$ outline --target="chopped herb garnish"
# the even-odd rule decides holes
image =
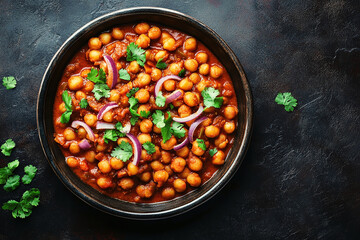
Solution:
[[[91,71],[88,73],[87,78],[89,80],[95,83],[96,84],[100,83],[105,83],[106,81],[106,75],[103,69],[99,68],[101,69],[98,70],[94,68],[91,68]]]
[[[19,166],[19,162],[18,160],[14,160],[14,161],[8,163],[6,167],[0,168],[0,184],[5,184],[8,178],[12,175],[14,170]]]
[[[168,141],[171,137],[172,133],[171,135],[171,126],[172,118],[170,112],[166,112],[168,113],[168,117],[165,121],[165,125],[162,129],[161,127],[161,132],[163,140],[164,143]]]
[[[8,178],[3,188],[4,188],[4,190],[8,192],[11,191],[15,190],[20,184],[20,177],[19,175],[16,175],[12,176],[8,177]]]
[[[163,107],[165,106],[166,98],[163,96],[161,90],[158,94],[157,98],[156,96],[155,104],[159,107]]]
[[[94,94],[95,99],[98,100],[103,97],[108,98],[110,97],[110,89],[107,84],[103,83],[97,83],[99,84],[95,84],[94,87],[92,91]]]
[[[203,139],[196,139],[196,143],[197,142],[199,147],[203,150],[206,151],[206,147],[205,143]]]
[[[162,128],[165,126],[165,120],[164,113],[162,111],[158,110],[156,110],[155,113],[152,114],[153,122],[153,123],[157,126],[155,127]]]
[[[142,147],[146,150],[148,154],[152,154],[156,152],[155,145],[149,141],[145,142],[143,145],[142,143]]]
[[[115,128],[119,131],[118,134],[119,137],[124,137],[126,135],[125,132],[124,127],[123,127],[121,122],[117,122],[119,123],[116,123]]]
[[[144,118],[148,118],[151,112],[149,111],[140,111],[140,116]]]
[[[138,64],[143,67],[145,63],[146,59],[145,52],[146,51],[139,47],[138,46],[138,45],[132,42],[127,47],[127,55],[126,60],[129,61],[137,61]]]
[[[70,119],[70,117],[72,113],[72,111],[68,111],[64,112],[61,116],[60,121],[62,123],[68,123]]]
[[[170,103],[169,106],[172,111],[174,109],[174,105]]]
[[[12,211],[12,216],[15,218],[19,217],[22,218],[28,217],[32,212],[33,207],[38,206],[38,205],[40,201],[40,193],[39,189],[35,188],[32,188],[32,189],[25,192],[24,193],[20,201],[21,202],[18,202],[14,200],[10,200],[7,202],[3,204],[2,209],[4,210],[8,210]]]
[[[171,131],[175,137],[180,138],[184,137],[185,135],[186,130],[183,127],[184,125],[180,123],[174,121],[172,124],[171,129]]]
[[[132,116],[130,120],[130,124],[133,126],[136,124],[139,118],[138,116]]]
[[[278,93],[278,94],[275,99],[275,102],[279,104],[280,105],[284,105],[285,110],[288,112],[292,111],[295,109],[293,108],[297,106],[297,99],[294,98],[290,92],[287,92],[283,93]]]
[[[129,74],[126,69],[120,69],[119,71],[119,75],[120,79],[126,80],[129,81],[131,79]]]
[[[29,165],[24,168],[25,175],[22,178],[23,185],[24,184],[30,184],[32,180],[35,176],[37,171],[37,168],[32,165]]]
[[[118,131],[114,129],[107,129],[109,130],[105,130],[104,137],[103,135],[104,141],[107,145],[108,144],[108,140],[115,141],[118,139]]]
[[[15,78],[12,76],[8,76],[10,77],[3,77],[2,82],[3,80],[3,86],[5,86],[7,90],[9,90],[15,88],[17,83]]]
[[[8,156],[10,156],[12,151],[12,149],[14,149],[16,145],[14,141],[11,139],[7,139],[5,143],[1,145],[1,150],[3,154],[3,155]]]
[[[210,87],[209,88],[205,88],[201,93],[203,97],[204,101],[204,104],[206,108],[214,107],[216,108],[220,108],[223,102],[223,97],[217,97],[220,93],[217,89]]]
[[[213,156],[219,151],[215,148],[211,149],[209,151],[210,156]]]
[[[85,109],[87,108],[89,104],[88,103],[87,99],[83,98],[82,98],[79,104],[80,106],[80,108]]]
[[[161,60],[163,60],[163,58],[161,58],[157,61],[156,68],[157,68],[162,70],[166,68],[167,66],[167,64]]]
[[[186,72],[185,69],[182,69],[178,74],[179,77],[183,78],[184,77]]]
[[[65,124],[69,122],[71,114],[72,114],[72,100],[70,95],[66,89],[62,94],[62,99],[65,104],[66,111],[65,111],[61,116],[60,122]]]
[[[129,98],[135,94],[139,89],[138,87],[136,88],[134,88],[130,89],[130,91],[125,95]]]
[[[129,142],[121,141],[120,145],[114,149],[111,153],[111,156],[121,160],[124,162],[128,161],[131,157],[133,154],[133,149]]]

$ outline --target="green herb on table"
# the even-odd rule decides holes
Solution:
[[[35,176],[37,171],[37,168],[36,167],[32,165],[29,165],[24,168],[25,175],[22,178],[23,185],[24,184],[30,184]]]
[[[3,86],[5,86],[7,90],[9,90],[15,88],[17,83],[15,78],[13,76],[9,76],[7,77],[3,77],[2,82],[3,80]]]
[[[14,160],[14,161],[8,163],[6,167],[0,168],[0,184],[5,184],[8,179],[13,173],[14,170],[19,166],[19,162],[18,160]]]
[[[82,98],[79,104],[80,106],[80,108],[85,109],[87,108],[89,104],[88,103],[87,99],[83,98]]]
[[[130,81],[130,79],[131,79],[129,74],[126,69],[120,69],[119,71],[119,75],[120,79],[121,79],[125,80]]]
[[[128,161],[131,157],[133,154],[133,149],[129,142],[121,141],[120,145],[115,148],[114,149],[111,153],[111,156],[121,160],[124,162]]]
[[[1,150],[3,154],[3,155],[8,156],[10,156],[13,148],[16,146],[15,142],[11,139],[7,139],[5,143],[1,145]]]
[[[204,103],[205,107],[208,108],[212,107],[219,108],[222,106],[223,101],[223,97],[217,97],[220,93],[217,89],[210,87],[209,88],[205,88],[201,93],[202,97],[203,95]]]
[[[155,145],[149,141],[145,142],[143,145],[142,143],[142,147],[146,150],[148,154],[152,154],[156,152]]]
[[[290,92],[287,92],[283,93],[278,93],[278,94],[275,99],[275,102],[279,104],[280,105],[284,105],[285,110],[288,112],[293,111],[294,109],[297,105],[297,101],[292,95]]]
[[[138,47],[138,45],[132,42],[127,47],[127,55],[126,60],[129,61],[137,61],[138,64],[143,67],[145,63],[146,59],[145,52],[145,50],[140,47]]]
[[[161,58],[157,61],[156,68],[157,68],[162,70],[166,68],[167,66],[167,64],[161,60],[163,60],[163,58]]]
[[[11,191],[15,190],[20,184],[20,177],[19,175],[16,175],[12,176],[8,177],[8,178],[4,186],[3,185],[4,190],[8,192]]]
[[[15,200],[10,200],[2,205],[2,209],[4,210],[8,210],[12,211],[12,214],[13,218],[18,218],[16,217],[24,218],[29,216],[32,212],[33,207],[39,206],[38,205],[40,201],[40,190],[36,188],[32,188],[32,189],[25,192],[24,193],[19,203]]]

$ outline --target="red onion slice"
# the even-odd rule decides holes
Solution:
[[[176,152],[177,151],[184,147],[188,144],[189,140],[189,139],[187,136],[183,142],[179,144],[174,146],[173,148]]]
[[[200,105],[197,111],[197,112],[194,113],[189,116],[182,118],[173,117],[173,120],[180,123],[184,123],[195,119],[200,116],[203,111],[203,109],[204,109],[202,105]]]
[[[118,104],[114,102],[109,102],[111,103],[108,103],[101,108],[97,116],[97,119],[100,120],[102,119],[105,113],[114,108],[118,107]]]
[[[163,84],[166,80],[172,79],[180,81],[182,79],[179,76],[175,75],[170,75],[163,77],[157,81],[156,85],[155,86],[155,97],[157,97],[159,92],[160,91]]]
[[[97,120],[96,129],[115,129],[115,124],[111,123],[101,122],[103,121],[98,121]]]
[[[200,124],[209,117],[204,116],[198,119],[191,125],[189,129],[189,133],[188,138],[189,136],[189,141],[192,143],[194,141],[193,137],[195,130],[199,124]]]
[[[106,83],[110,89],[113,89],[117,83],[118,75],[118,74],[115,62],[114,61],[110,56],[106,55],[104,55],[104,59],[106,63],[108,70],[108,74]]]
[[[87,150],[91,148],[91,146],[88,140],[86,139],[81,140],[78,144],[79,146],[82,150]]]
[[[172,102],[178,98],[182,95],[182,92],[179,90],[175,90],[175,91],[171,93],[171,94],[166,97],[166,101],[165,103],[167,104]]]
[[[129,133],[131,129],[131,125],[132,124],[128,123],[123,127],[123,131],[121,132],[125,133]]]
[[[134,146],[134,155],[132,163],[135,165],[137,165],[138,164],[140,160],[141,152],[142,148],[140,143],[138,139],[133,135],[129,133],[126,134],[126,135],[132,142]]]
[[[72,122],[71,127],[76,128],[78,128],[80,126],[84,128],[87,133],[89,137],[89,140],[94,141],[95,141],[95,135],[91,128],[84,122],[82,121],[77,120]]]

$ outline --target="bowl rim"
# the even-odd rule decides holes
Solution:
[[[176,216],[189,211],[201,205],[213,197],[230,181],[237,171],[242,163],[249,145],[251,137],[253,125],[253,102],[251,89],[242,66],[236,55],[224,40],[212,29],[200,21],[188,15],[178,11],[170,9],[158,7],[151,7],[145,6],[143,7],[134,7],[117,10],[100,16],[92,20],[81,27],[67,38],[52,57],[43,75],[39,89],[37,100],[36,111],[37,130],[43,152],[52,169],[63,184],[77,197],[89,205],[101,211],[112,215],[129,219],[144,220],[162,219]],[[235,157],[236,159],[225,173],[211,188],[198,198],[185,204],[166,210],[154,212],[138,213],[113,208],[102,204],[89,197],[81,192],[76,188],[62,175],[52,159],[47,141],[42,124],[43,122],[43,109],[41,105],[44,100],[45,90],[44,86],[46,82],[50,81],[49,76],[52,66],[62,51],[72,41],[81,33],[99,21],[105,20],[112,17],[123,14],[144,14],[144,12],[151,13],[160,13],[174,15],[190,21],[190,24],[194,24],[203,29],[213,36],[216,40],[224,49],[231,58],[233,63],[241,77],[241,84],[243,85],[246,99],[245,108],[246,116],[245,121],[244,136],[241,142],[239,150]]]

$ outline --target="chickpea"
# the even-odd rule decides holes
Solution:
[[[93,151],[87,151],[85,154],[85,159],[89,162],[91,163],[95,161],[95,156],[97,154]]]
[[[151,73],[151,80],[154,81],[158,81],[162,76],[162,71],[160,69],[154,68]]]
[[[88,72],[89,74],[91,70],[89,69],[83,69],[80,74],[80,75],[82,78],[86,78],[88,74]]]
[[[199,74],[197,73],[193,73],[189,76],[189,80],[194,84],[196,84],[200,82],[201,78]]]
[[[117,143],[119,145],[122,143],[120,142],[124,142],[122,141],[129,143],[130,142],[128,138],[122,137],[120,138],[118,138]]]
[[[88,45],[90,49],[94,49],[96,50],[101,48],[102,46],[102,44],[99,38],[95,37],[91,38],[90,38],[88,42]]]
[[[134,184],[134,181],[130,178],[122,178],[119,182],[119,184],[118,184],[121,188],[125,190],[129,190],[129,189],[133,188]]]
[[[137,61],[131,61],[127,68],[128,73],[129,72],[134,73],[134,74],[139,72],[140,68],[139,63],[138,65]]]
[[[163,189],[162,193],[162,197],[166,199],[170,199],[174,198],[175,194],[175,190],[171,187],[166,187],[168,188]]]
[[[140,23],[136,25],[134,29],[137,34],[143,34],[147,33],[150,28],[149,24],[144,22],[142,23]]]
[[[151,185],[147,184],[149,185],[138,185],[136,188],[136,193],[142,198],[149,198],[153,195],[154,189]]]
[[[184,95],[183,99],[186,105],[190,106],[188,107],[193,107],[198,105],[199,103],[199,99],[196,95],[195,93],[191,92],[186,92]]]
[[[184,104],[182,104],[178,109],[178,113],[181,118],[187,117],[187,116],[191,115],[192,111],[191,108]]]
[[[59,106],[60,113],[61,112],[63,113],[66,112],[67,108],[66,110],[65,104],[63,101]]]
[[[182,69],[182,64],[178,63],[172,63],[169,65],[169,69],[172,74],[177,75],[179,74]]]
[[[151,160],[151,155],[149,155],[145,149],[142,149],[141,152],[141,159],[146,161]]]
[[[199,73],[203,75],[205,75],[209,74],[210,68],[209,64],[208,64],[204,63],[206,64],[201,64],[199,68]]]
[[[205,150],[203,150],[203,149],[199,147],[199,145],[198,141],[195,140],[193,143],[192,148],[193,149],[191,149],[194,154],[198,156],[202,156],[205,152]]]
[[[185,60],[184,65],[185,69],[191,72],[195,72],[198,68],[198,62],[194,59],[187,59],[189,60]]]
[[[99,35],[99,38],[102,44],[105,45],[110,43],[111,41],[111,34],[109,33],[103,33]]]
[[[206,80],[202,80],[197,84],[196,89],[200,92],[201,92],[207,87],[208,83]]]
[[[156,53],[155,58],[156,61],[159,61],[161,58],[163,62],[164,61],[168,58],[168,54],[169,55],[167,51],[163,50],[160,50],[160,51]]]
[[[151,142],[151,138],[150,134],[142,133],[139,135],[137,136],[139,137],[137,137],[140,143],[143,144],[146,142]]]
[[[113,111],[109,110],[111,111],[106,112],[103,117],[103,119],[105,122],[109,122],[109,123],[113,122],[113,118],[114,114]]]
[[[175,187],[176,192],[179,192],[180,193],[185,191],[186,189],[186,182],[180,179],[175,179],[173,183],[174,189]]]
[[[224,131],[229,134],[230,134],[235,131],[235,123],[232,121],[228,122],[226,122],[223,127]]]
[[[200,176],[196,173],[190,173],[187,177],[187,181],[192,187],[196,187],[200,186],[201,182],[201,180]]]
[[[119,90],[116,89],[112,89],[110,92],[110,94],[109,101],[114,102],[118,102],[120,98],[120,94]]]
[[[68,85],[70,90],[78,90],[83,87],[83,79],[79,76],[71,76],[68,80]]]
[[[189,166],[190,170],[195,171],[200,171],[202,169],[203,165],[202,161],[197,157],[196,156],[192,156],[188,161],[188,168]]]
[[[229,141],[228,140],[225,134],[220,134],[220,135],[217,139],[216,138],[214,142],[217,147],[221,149],[225,148],[227,145]]]
[[[150,84],[151,80],[151,76],[149,74],[143,73],[139,73],[137,78],[139,82],[139,87],[144,87]]]
[[[109,162],[107,160],[103,160],[99,162],[98,165],[99,170],[103,173],[109,173],[112,169]]]
[[[97,179],[97,184],[100,188],[104,189],[109,188],[112,184],[112,183],[111,179],[105,177],[101,177]]]
[[[157,182],[158,183],[158,187],[160,187],[167,181],[169,176],[168,172],[167,172],[164,170],[157,170],[159,171],[155,171],[153,177],[154,182]]]
[[[122,30],[119,29],[121,28],[113,28],[112,32],[111,34],[114,39],[121,40],[124,38],[124,34]]]
[[[83,89],[84,91],[88,93],[92,91],[94,87],[94,83],[90,81],[87,81],[85,84],[84,88]]]
[[[165,151],[161,151],[161,161],[166,164],[170,163],[171,159],[171,154],[169,152]]]
[[[205,129],[205,135],[209,138],[213,138],[217,137],[220,133],[220,129],[217,127],[213,125],[209,125],[211,126],[207,126]]]
[[[188,51],[192,51],[196,50],[197,44],[197,42],[195,38],[189,38],[185,40],[184,45],[184,49]]]
[[[186,180],[187,176],[192,172],[186,167],[184,169],[179,175],[181,178],[185,178]]]
[[[156,27],[153,27],[149,29],[148,34],[149,38],[152,39],[156,39],[160,38],[161,34],[161,32],[160,28]]]
[[[225,118],[229,119],[230,120],[234,118],[235,118],[235,117],[237,114],[237,109],[235,107],[231,106],[227,106],[226,108],[225,106],[224,113]]]
[[[175,41],[175,39],[171,37],[172,38],[167,38],[163,40],[163,48],[169,51],[173,51],[176,50]]]
[[[210,75],[211,77],[216,79],[222,76],[223,72],[223,69],[220,67],[216,65],[212,65],[214,66],[211,66],[210,71]]]
[[[225,158],[225,153],[223,151],[219,150],[218,151],[212,158],[212,163],[215,165],[220,165],[224,164]]]
[[[68,128],[64,130],[63,134],[64,136],[67,141],[74,140],[76,137],[76,133],[70,128]]]
[[[193,83],[187,78],[184,79],[179,82],[179,88],[185,91],[188,91],[192,89],[193,85]]]
[[[118,170],[124,167],[124,162],[119,159],[118,159],[114,157],[113,156],[110,160],[110,164],[112,169]]]
[[[143,133],[150,133],[152,130],[153,125],[152,121],[148,119],[145,119],[141,121],[140,124],[140,131]]]
[[[77,142],[72,142],[69,147],[69,151],[73,154],[76,154],[80,152],[80,148]]]
[[[104,144],[97,144],[96,147],[96,151],[98,152],[102,152],[106,150],[107,148],[108,147]]]
[[[80,101],[80,100],[85,98],[86,100],[86,94],[85,93],[81,91],[77,91],[75,94],[75,98]]]
[[[155,124],[153,127],[153,132],[159,134],[161,133],[161,129],[156,126]]]
[[[186,165],[186,163],[185,159],[181,158],[182,157],[178,157],[174,159],[172,160],[174,161],[172,161],[170,166],[171,168],[174,172],[178,172],[179,173],[183,171]]]
[[[155,171],[162,170],[164,169],[164,165],[159,161],[155,160],[157,161],[152,161],[150,165],[153,170]]]
[[[135,43],[140,47],[144,49],[150,46],[150,38],[144,34],[141,34],[138,38]]]
[[[79,160],[76,158],[72,157],[68,157],[66,160],[67,165],[72,168],[75,168],[79,166]]]
[[[157,146],[155,146],[155,153],[152,154],[152,159],[155,160],[160,158],[161,156],[161,152],[159,147]]]
[[[144,182],[149,182],[151,179],[151,173],[149,172],[145,172],[140,175],[140,180]]]
[[[161,42],[163,44],[165,39],[172,38],[172,35],[166,32],[162,32],[160,40],[160,44]]]
[[[186,146],[182,148],[177,151],[176,152],[179,157],[181,157],[186,158],[189,154],[190,151],[188,147]]]
[[[129,163],[127,166],[128,174],[130,176],[135,175],[137,174],[139,170],[138,166],[134,165],[133,163]]]
[[[195,59],[196,59],[198,63],[202,64],[207,62],[208,60],[208,55],[204,52],[200,52],[196,54]]]
[[[136,97],[139,101],[139,103],[145,103],[149,101],[150,95],[149,91],[146,89],[141,89],[135,93],[135,99]]]
[[[102,55],[101,51],[97,50],[91,50],[89,53],[89,59],[91,62],[95,62],[100,60],[102,56]]]
[[[86,114],[84,117],[84,119],[85,123],[91,127],[95,127],[97,122],[97,116],[93,114]]]
[[[170,150],[174,148],[173,147],[176,145],[177,141],[175,137],[173,135],[169,140],[164,143],[165,142],[161,141],[161,145],[162,149],[166,150]]]
[[[176,87],[176,84],[175,80],[166,80],[163,85],[163,88],[164,86],[165,90],[170,91],[174,91]]]

